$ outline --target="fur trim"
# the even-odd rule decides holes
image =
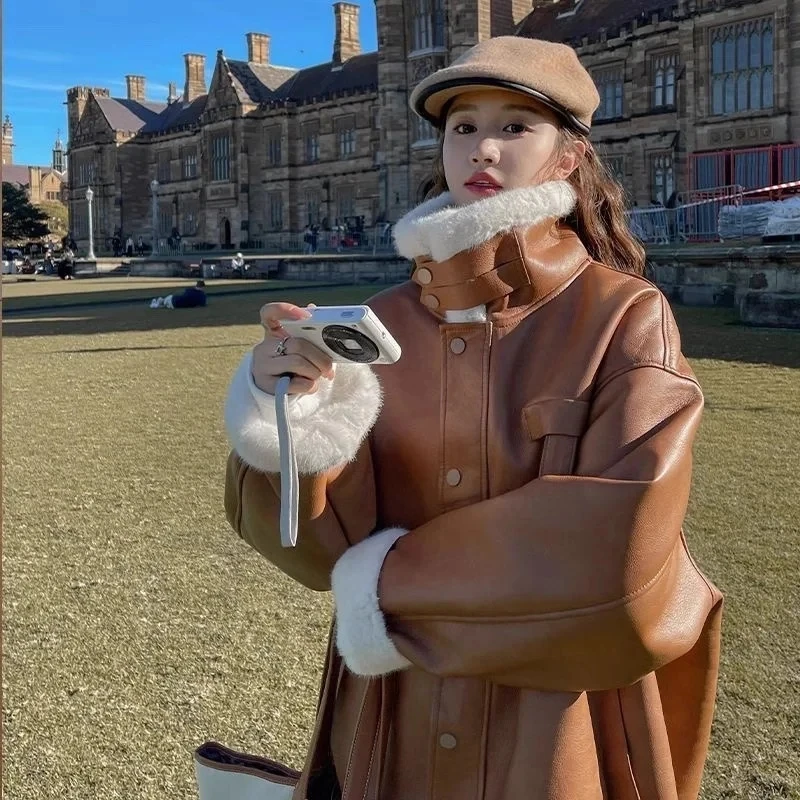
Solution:
[[[458,323],[462,324],[466,323],[485,322],[487,318],[487,313],[485,304],[471,308],[462,310],[448,310],[444,312],[445,323]]]
[[[347,667],[355,674],[365,676],[377,676],[406,668],[411,664],[396,648],[388,634],[383,613],[380,608],[377,592],[380,573],[387,554],[397,540],[409,531],[398,528],[391,528],[375,534],[349,549],[340,557],[333,570],[331,580],[336,612],[336,645]]]
[[[566,217],[574,208],[576,201],[575,191],[567,181],[554,181],[534,186],[509,190],[467,205],[455,206],[449,192],[425,202],[408,213],[395,224],[393,234],[398,254],[411,260],[420,256],[429,256],[436,262],[445,261],[459,252],[471,249],[501,233],[517,228],[525,228],[545,219]]]
[[[364,365],[337,364],[334,380],[322,380],[318,393],[289,397],[289,410],[299,474],[309,475],[318,474],[353,460],[361,444],[374,424],[381,406],[382,394],[378,380],[371,368]],[[231,382],[224,410],[225,425],[232,445],[244,462],[258,470],[270,473],[280,472],[280,459],[274,397],[259,390],[252,378],[252,353],[248,353],[242,361]]]

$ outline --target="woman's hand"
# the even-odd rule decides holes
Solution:
[[[274,395],[278,379],[287,372],[293,375],[289,388],[289,394],[311,394],[318,390],[320,377],[332,379],[334,375],[333,363],[327,354],[308,341],[288,336],[282,327],[281,321],[303,319],[310,317],[309,311],[289,303],[267,303],[260,310],[261,323],[265,329],[265,339],[253,349],[252,375],[256,386],[264,392]]]

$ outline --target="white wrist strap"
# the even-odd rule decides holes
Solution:
[[[281,542],[283,547],[295,547],[297,540],[299,495],[298,484],[298,472],[292,432],[288,412],[288,392],[291,376],[282,376],[278,381],[275,391],[275,403],[280,459],[281,493],[280,526]]]

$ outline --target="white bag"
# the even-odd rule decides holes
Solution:
[[[194,751],[195,772],[200,800],[291,800],[294,790],[301,773],[276,762],[262,757],[234,751],[214,741],[207,741]]]

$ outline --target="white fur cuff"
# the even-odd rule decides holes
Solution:
[[[353,460],[378,416],[382,398],[380,386],[374,372],[366,365],[337,364],[333,381],[322,379],[318,393],[289,398],[289,410],[299,474],[308,475],[318,474]],[[252,353],[248,353],[242,361],[231,382],[226,400],[224,415],[226,429],[232,445],[243,461],[258,470],[270,473],[280,472],[280,455],[273,397],[259,390],[252,380]]]
[[[352,673],[364,676],[377,676],[403,669],[410,666],[410,662],[400,654],[388,635],[377,592],[380,573],[387,554],[397,540],[408,532],[404,529],[392,528],[375,534],[347,550],[338,561],[333,570],[331,579],[336,611],[336,643],[345,663]]]

